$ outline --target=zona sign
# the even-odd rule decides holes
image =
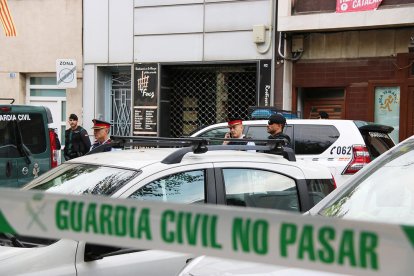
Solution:
[[[59,88],[76,88],[77,84],[76,71],[76,60],[72,59],[57,59],[56,62],[56,72],[57,84]]]

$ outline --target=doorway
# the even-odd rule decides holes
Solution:
[[[299,90],[299,99],[302,103],[298,106],[302,106],[303,110],[303,119],[317,119],[320,111],[324,111],[328,113],[330,119],[343,119],[345,115],[345,93],[343,88],[303,88]]]
[[[51,112],[53,120],[53,123],[49,124],[49,128],[53,128],[58,135],[60,141],[63,148],[65,142],[66,116],[66,89],[62,89],[57,87],[56,81],[56,77],[29,77],[27,80],[27,93],[26,102],[28,105],[39,106],[44,106],[49,108]],[[62,158],[58,158],[59,162]]]

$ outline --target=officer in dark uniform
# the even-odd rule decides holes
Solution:
[[[69,122],[70,128],[65,131],[65,141],[64,156],[65,160],[69,160],[77,157],[85,155],[90,150],[91,144],[88,133],[85,129],[78,125],[78,116],[75,114],[70,114],[69,118]]]
[[[108,122],[102,120],[94,119],[92,120],[94,124],[95,125],[91,128],[94,130],[95,141],[91,148],[91,153],[96,149],[101,146],[104,145],[108,145],[111,143],[111,139],[109,137],[109,133],[111,124]],[[102,148],[102,152],[111,151],[113,147],[109,146],[107,146]]]
[[[283,139],[284,141],[285,146],[292,148],[291,147],[291,140],[289,136],[282,132],[286,124],[286,120],[284,116],[278,113],[270,116],[268,121],[267,130],[267,132],[271,135],[267,138],[270,139]],[[281,152],[281,147],[279,147],[279,148],[273,151],[268,152],[270,153],[274,153],[279,154],[277,153]]]

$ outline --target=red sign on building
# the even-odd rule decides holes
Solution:
[[[380,4],[381,4],[382,0],[337,0],[336,8],[336,12],[339,13],[351,12],[364,11],[373,10],[377,9]]]

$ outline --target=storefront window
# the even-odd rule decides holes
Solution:
[[[399,142],[399,128],[400,94],[400,87],[375,87],[375,95],[374,118],[375,122],[378,123],[394,127],[394,131],[390,135],[395,143]]]

